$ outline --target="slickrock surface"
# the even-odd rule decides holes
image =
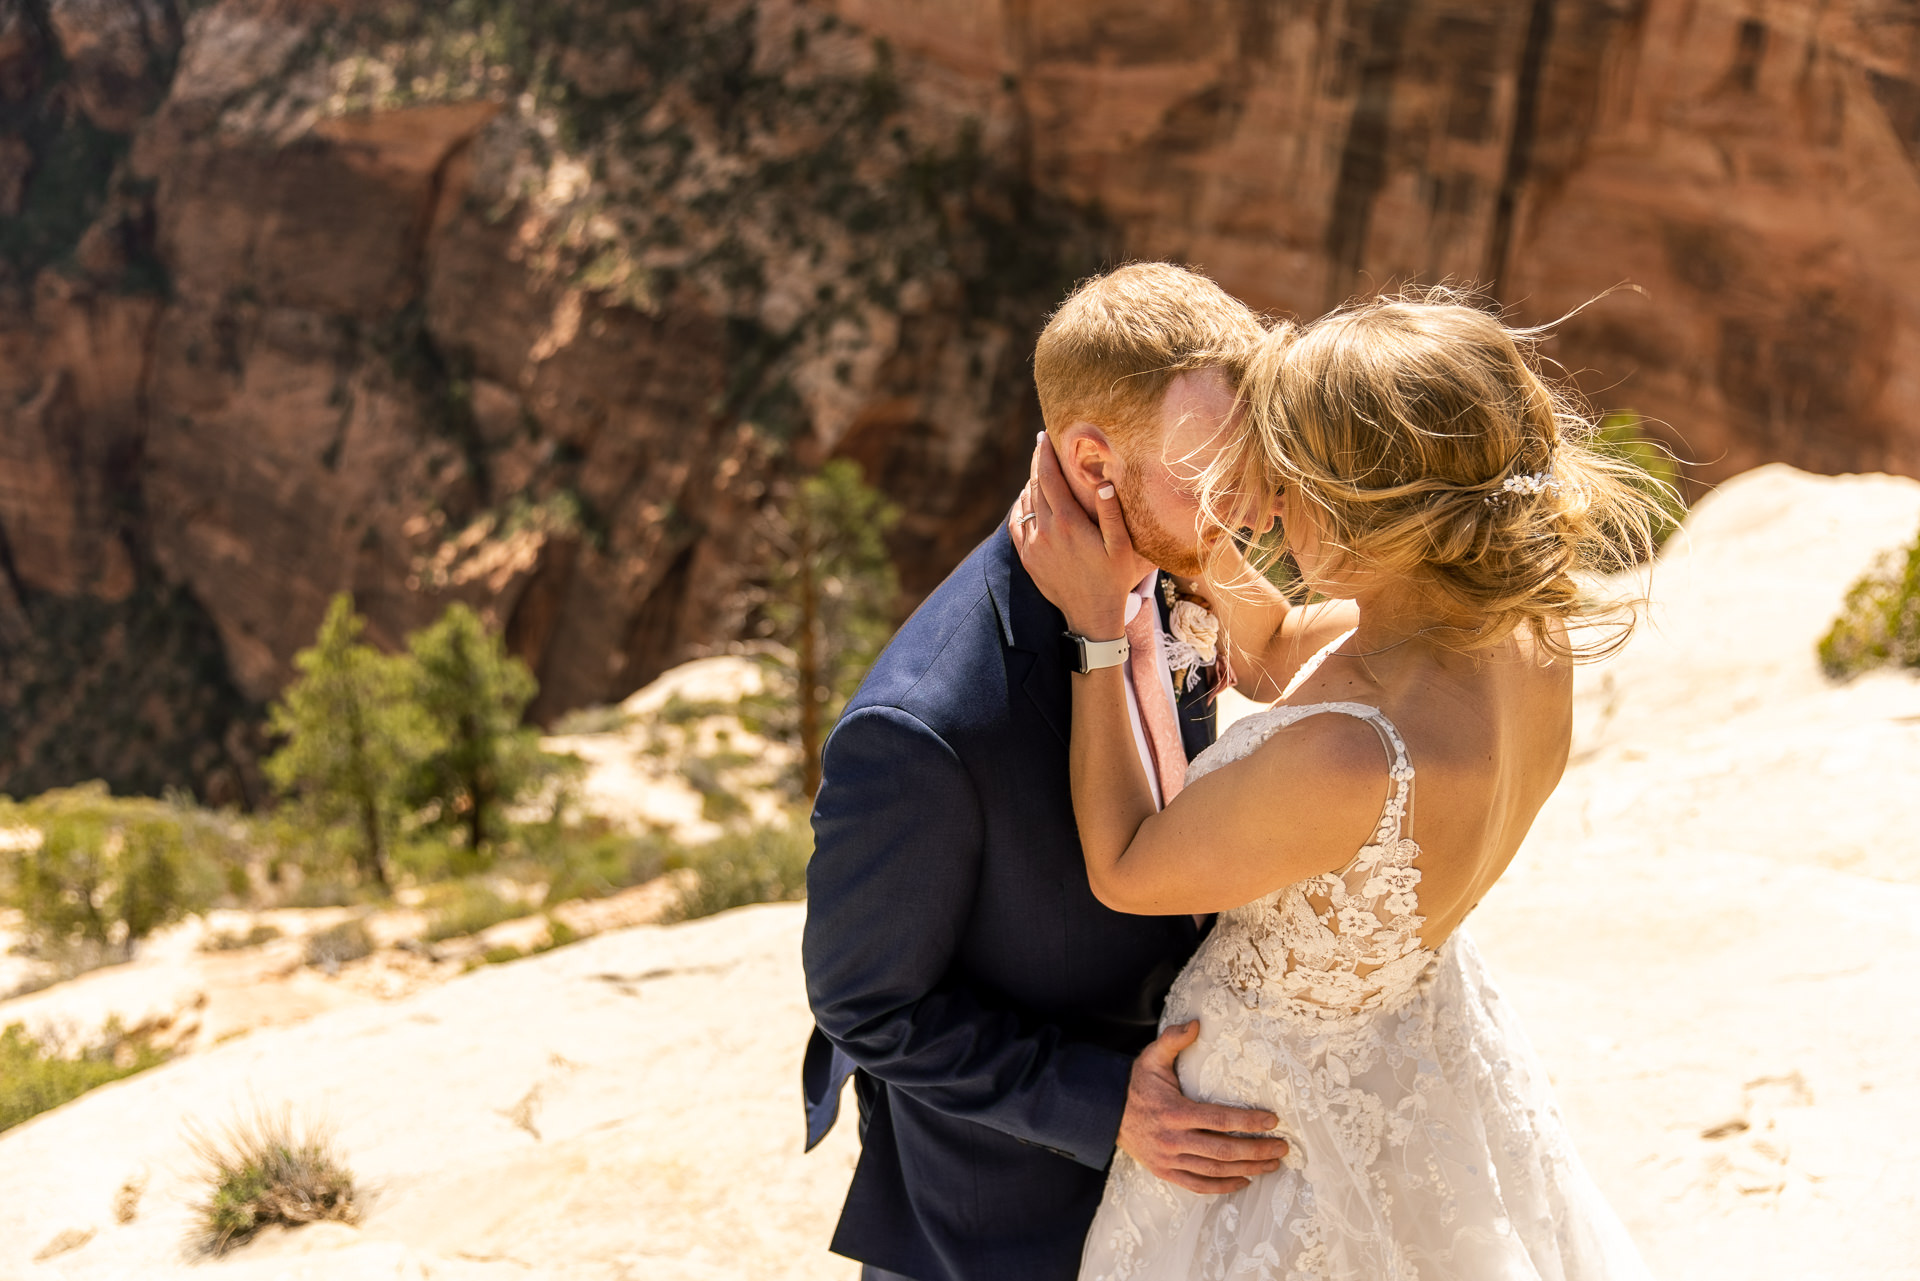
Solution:
[[[1831,688],[1813,668],[1812,645],[1856,573],[1920,526],[1920,483],[1883,477],[1814,478],[1770,467],[1739,479],[1701,505],[1657,572],[1657,621],[1615,662],[1582,673],[1576,762],[1522,855],[1470,924],[1552,1070],[1583,1156],[1665,1281],[1920,1278],[1920,1167],[1907,1149],[1920,1130],[1920,1039],[1910,982],[1920,963],[1920,869],[1904,826],[1920,761],[1920,680],[1892,672]],[[797,1068],[807,1024],[796,951],[804,906],[781,904],[680,926],[634,928],[413,994],[255,1033],[102,1090],[0,1137],[0,1277],[30,1281],[186,1277],[349,1281],[364,1277],[691,1279],[853,1277],[852,1267],[823,1253],[855,1151],[850,1123],[812,1156],[801,1155]],[[363,1223],[279,1234],[217,1263],[185,1264],[179,1251],[193,1197],[185,1128],[284,1103],[333,1122],[352,1167],[372,1191]],[[148,1179],[137,1219],[117,1226],[110,1207],[125,1179]]]
[[[99,1092],[0,1137],[0,1277],[126,1280],[179,1276],[276,1281],[355,1281],[362,1277],[686,1281],[840,1277],[848,1270],[818,1248],[852,1167],[851,1125],[802,1163],[796,1062],[808,1025],[797,965],[799,906],[752,908],[674,929],[642,928],[603,936],[523,963],[489,968],[400,1002],[342,1010],[295,1027],[266,1030]],[[188,1125],[218,1127],[255,1110],[284,1106],[332,1122],[351,1167],[369,1194],[360,1226],[323,1225],[275,1236],[214,1263],[189,1263],[183,1253],[195,1188]],[[147,1179],[136,1220],[115,1225],[112,1198],[129,1176]],[[37,1264],[34,1257],[63,1235],[93,1233],[84,1245]]]

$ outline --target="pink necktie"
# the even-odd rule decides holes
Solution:
[[[1162,807],[1170,803],[1184,786],[1186,757],[1177,725],[1175,708],[1167,695],[1160,673],[1162,660],[1157,630],[1153,624],[1153,603],[1145,602],[1125,626],[1130,648],[1129,662],[1137,703],[1160,785]]]

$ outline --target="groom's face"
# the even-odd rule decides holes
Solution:
[[[1220,534],[1203,516],[1199,498],[1199,480],[1238,425],[1233,388],[1221,371],[1209,369],[1180,374],[1172,381],[1162,403],[1158,433],[1142,435],[1119,452],[1117,487],[1130,537],[1137,553],[1157,566],[1181,577],[1199,577],[1205,569],[1211,545]]]

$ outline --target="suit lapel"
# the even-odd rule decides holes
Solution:
[[[1037,711],[1063,743],[1068,740],[1071,715],[1071,693],[1062,637],[1065,630],[1064,616],[1044,597],[1022,566],[1004,525],[993,535],[986,567],[988,586],[1000,619],[1004,644],[1020,656],[1008,663],[1009,676],[1020,684]],[[1215,740],[1215,710],[1203,687],[1194,691],[1176,690],[1176,705],[1183,746],[1190,760]],[[1155,605],[1159,611],[1163,634],[1169,630],[1168,576],[1163,573],[1156,578]]]
[[[989,591],[1001,621],[1004,644],[1013,651],[1008,664],[1009,677],[1019,684],[1042,718],[1064,744],[1068,739],[1071,713],[1071,694],[1062,639],[1065,629],[1065,618],[1041,593],[1021,564],[1004,524],[992,538],[986,567]]]

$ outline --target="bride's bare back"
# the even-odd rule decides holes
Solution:
[[[1371,655],[1349,635],[1300,674],[1283,704],[1294,706],[1348,701],[1376,708],[1399,732],[1420,778],[1416,811],[1407,816],[1406,835],[1420,846],[1420,895],[1425,921],[1419,932],[1426,947],[1437,948],[1507,869],[1564,772],[1570,748],[1572,716],[1572,665],[1523,628],[1493,649],[1468,655],[1417,640]],[[1276,734],[1262,750],[1281,756],[1314,749],[1315,733],[1367,739],[1348,725],[1302,723]],[[1362,804],[1378,807],[1391,790],[1382,760],[1380,776],[1370,789],[1358,780]]]

